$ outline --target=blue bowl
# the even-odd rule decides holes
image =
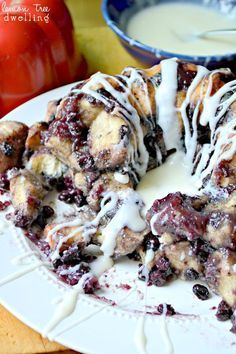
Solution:
[[[150,0],[102,0],[102,10],[103,16],[107,24],[115,33],[119,38],[122,44],[129,53],[138,60],[147,66],[151,66],[158,63],[163,59],[176,57],[183,61],[194,63],[198,65],[203,65],[211,69],[223,67],[229,67],[231,70],[236,71],[236,52],[232,54],[205,56],[195,56],[178,54],[165,51],[160,48],[154,48],[144,44],[128,36],[125,31],[127,20],[131,14],[150,5]],[[207,6],[217,7],[220,11],[229,12],[229,13],[236,10],[236,0],[227,0],[227,7],[225,2],[222,7],[222,0],[210,0]],[[199,4],[199,0],[187,0],[186,2]],[[156,3],[170,2],[168,0],[156,0]],[[173,1],[178,2],[178,0],[170,0]],[[205,0],[201,0],[202,4]]]

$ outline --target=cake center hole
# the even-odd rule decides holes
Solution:
[[[167,194],[176,192],[180,192],[189,195],[195,195],[199,193],[196,182],[191,175],[191,167],[185,161],[185,154],[182,152],[176,152],[168,157],[164,164],[150,171],[143,177],[138,186],[137,191],[141,194],[143,201],[144,199],[146,209],[149,209],[152,205],[155,199],[159,199],[164,198]]]

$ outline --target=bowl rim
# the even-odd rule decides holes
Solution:
[[[205,62],[205,66],[210,62],[220,62],[220,61],[232,59],[236,57],[236,53],[221,54],[200,56],[198,55],[176,54],[178,53],[170,52],[166,51],[159,48],[155,48],[145,44],[129,36],[122,30],[120,28],[116,22],[111,19],[108,7],[108,2],[111,0],[102,0],[102,6],[101,4],[102,14],[104,19],[106,23],[111,29],[122,41],[135,48],[153,54],[158,60],[162,57],[175,57],[179,59],[184,61]]]

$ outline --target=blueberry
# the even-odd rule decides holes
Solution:
[[[9,201],[1,202],[0,200],[0,211],[2,211],[9,207],[11,204],[11,202]]]
[[[74,198],[75,204],[79,207],[85,204],[85,199],[82,193],[78,192],[76,196]]]
[[[95,292],[93,291],[100,289],[100,286],[98,280],[95,276],[93,276],[87,280],[84,284],[83,286],[84,292],[87,294],[91,294]]]
[[[64,251],[63,255],[62,256],[61,261],[64,263],[62,264],[73,266],[80,263],[82,260],[82,255],[80,249],[77,247],[73,248],[73,247],[68,250]]]
[[[94,166],[94,160],[92,156],[87,152],[80,152],[76,154],[78,163],[81,168],[86,171],[87,170],[91,170]]]
[[[83,194],[81,190],[77,189],[70,188],[68,189],[63,191],[59,194],[58,199],[68,204],[70,204],[74,203],[79,207],[85,204],[85,199]]]
[[[153,284],[157,286],[163,286],[169,279],[173,274],[173,271],[170,264],[169,260],[165,257],[160,257],[157,261],[153,268],[151,270],[149,274],[149,285],[151,285]]]
[[[144,242],[144,250],[147,251],[148,249],[152,249],[154,252],[158,250],[160,245],[160,243],[158,237],[154,235],[151,233],[150,233],[145,237]]]
[[[27,216],[23,215],[21,211],[15,211],[14,216],[14,221],[13,221],[15,226],[21,228],[25,228],[30,225],[31,221]]]
[[[199,263],[203,264],[204,263],[207,261],[209,255],[210,254],[204,251],[199,251],[198,256],[197,254],[197,258],[199,262]]]
[[[43,206],[38,216],[35,221],[39,226],[42,229],[44,229],[47,224],[47,219],[53,216],[54,214],[54,210],[49,206]]]
[[[0,174],[0,188],[7,189],[8,191],[9,187],[9,180],[6,174],[4,173],[5,174]]]
[[[133,260],[136,261],[141,261],[141,258],[137,251],[133,251],[133,252],[127,255],[128,258]]]
[[[184,273],[184,276],[186,280],[195,280],[199,278],[199,274],[196,270],[192,268],[188,268]]]
[[[68,204],[72,204],[74,201],[75,194],[73,190],[65,190],[61,192],[58,197],[59,200],[64,202]]]
[[[43,206],[42,211],[42,213],[45,218],[49,218],[53,216],[54,215],[54,211],[53,208],[47,205],[45,206]]]
[[[13,155],[14,151],[13,146],[7,142],[5,142],[1,144],[1,149],[5,156],[9,157]]]
[[[205,300],[209,299],[210,295],[209,290],[204,286],[200,284],[195,284],[193,287],[193,292],[199,299],[204,301]]]
[[[219,304],[217,309],[216,316],[219,321],[226,321],[226,320],[230,319],[233,314],[233,312],[229,305],[224,301],[222,300]]]
[[[47,224],[47,220],[46,219],[41,212],[36,219],[35,221],[41,229],[44,229]]]
[[[123,125],[122,125],[120,129],[120,137],[122,141],[123,139],[128,137],[130,132],[129,128],[127,126]]]
[[[168,316],[172,316],[176,314],[176,312],[174,308],[169,304],[167,304],[165,305],[166,307],[166,315]],[[163,314],[164,305],[163,305],[164,304],[159,304],[157,308],[157,310],[159,314]]]
[[[57,258],[59,259],[54,260],[53,263],[53,267],[56,269],[64,263],[60,260],[62,259]]]
[[[59,178],[57,179],[56,180],[56,184],[55,182],[56,189],[59,193],[60,192],[64,190],[65,188],[64,180],[63,178]]]
[[[66,176],[64,179],[64,185],[68,188],[66,189],[71,189],[73,186],[73,182],[71,178],[71,177]]]

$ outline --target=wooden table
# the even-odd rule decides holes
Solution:
[[[31,329],[18,320],[6,310],[0,305],[0,354],[8,354],[12,353],[16,354],[31,353],[45,353],[58,352],[66,354],[65,348],[58,344],[49,341],[43,338],[36,332]]]
[[[80,50],[88,62],[90,74],[97,71],[105,72],[109,74],[116,74],[122,71],[124,67],[129,65],[134,66],[142,66],[125,51],[116,37],[110,29],[106,25],[102,17],[100,8],[101,4],[101,0],[67,0],[67,3],[72,13],[76,32],[76,37]],[[53,343],[41,337],[40,335],[23,324],[2,307],[0,305],[0,354],[8,354],[12,353],[16,354],[51,353],[60,353],[67,354],[76,352],[71,351],[56,343]]]

